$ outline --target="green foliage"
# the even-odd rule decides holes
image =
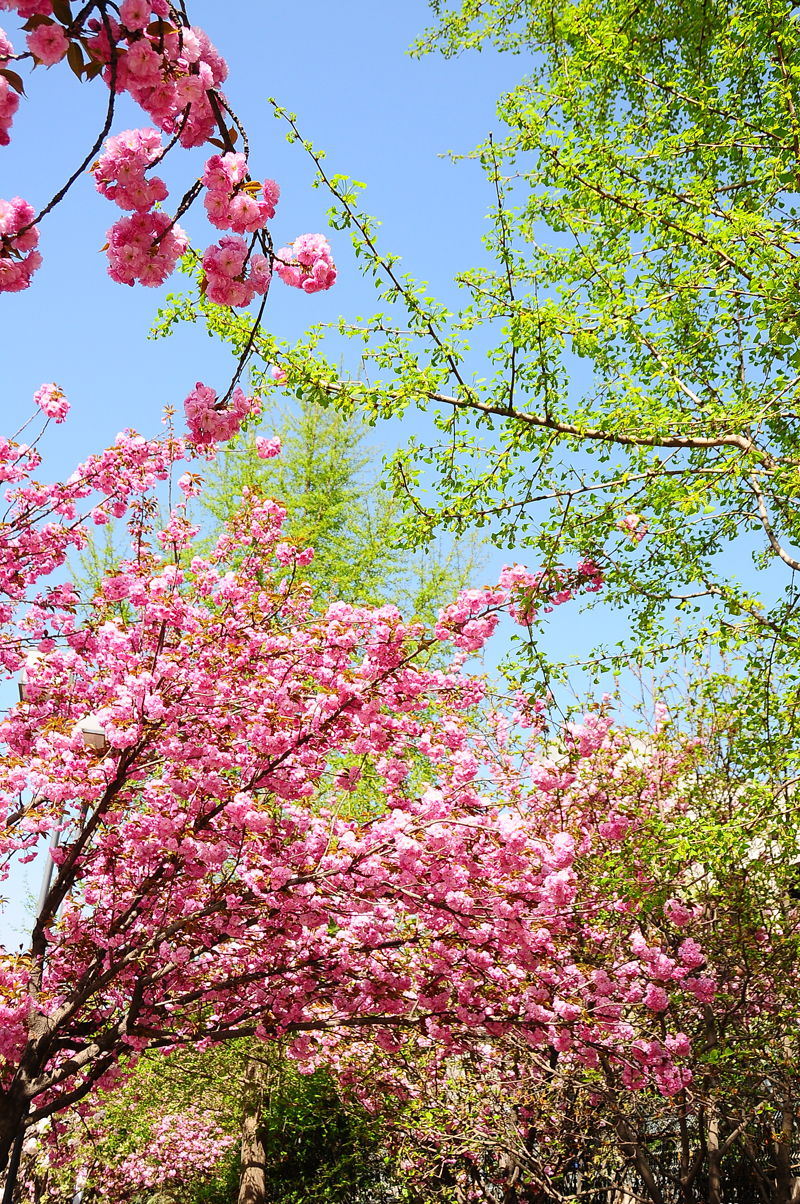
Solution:
[[[357,1200],[365,1191],[369,1200],[379,1200],[386,1195],[387,1159],[381,1148],[382,1124],[362,1109],[343,1099],[328,1073],[320,1070],[310,1075],[301,1075],[287,1067],[279,1083],[269,1091],[262,1130],[270,1196],[274,1204],[306,1204],[318,1200],[339,1204]]]
[[[432,409],[439,436],[431,447],[414,438],[392,458],[389,481],[405,509],[402,537],[408,546],[423,546],[438,531],[484,530],[500,547],[522,546],[526,559],[552,566],[588,554],[602,566],[607,585],[595,604],[621,607],[628,616],[631,637],[618,649],[598,648],[597,667],[668,660],[678,648],[747,649],[752,676],[793,667],[799,637],[795,547],[800,546],[797,390],[800,366],[796,199],[800,158],[798,28],[792,8],[772,2],[637,4],[629,0],[469,0],[452,6],[435,0],[439,24],[416,45],[417,54],[440,49],[447,57],[491,43],[507,51],[530,51],[530,74],[498,102],[504,137],[488,139],[473,153],[484,169],[491,208],[486,245],[495,263],[459,274],[465,305],[451,314],[378,246],[375,220],[359,210],[359,185],[327,172],[321,154],[303,141],[334,201],[330,223],[351,233],[360,265],[380,290],[383,309],[368,320],[341,321],[334,336],[354,340],[370,381],[346,377],[324,350],[325,329],[315,328],[293,349],[264,336],[265,355],[279,359],[297,396],[375,421],[420,406]],[[240,321],[206,314],[213,330],[243,350],[248,332]],[[648,533],[639,544],[618,524],[627,516],[641,516]],[[486,357],[470,352],[470,342],[489,331],[498,335]],[[752,572],[735,572],[733,562],[750,552]],[[535,638],[529,663],[546,660],[541,640]],[[293,139],[300,138],[294,117],[278,110]]]
[[[89,1167],[89,1191],[109,1182],[109,1169],[119,1166],[127,1156],[146,1155],[158,1122],[169,1115],[178,1118],[188,1110],[212,1115],[220,1131],[237,1139],[210,1173],[199,1172],[194,1183],[172,1187],[166,1179],[156,1192],[142,1192],[141,1203],[175,1198],[200,1204],[237,1204],[240,1172],[239,1136],[246,1110],[255,1107],[259,1114],[259,1135],[263,1144],[270,1204],[305,1204],[313,1200],[333,1204],[349,1204],[367,1193],[370,1201],[383,1199],[389,1164],[383,1148],[383,1121],[371,1116],[359,1103],[340,1090],[325,1070],[303,1075],[279,1047],[242,1039],[202,1052],[186,1049],[165,1056],[158,1052],[145,1053],[124,1083],[102,1097],[100,1111],[76,1124],[68,1139],[74,1147],[69,1163],[61,1169],[59,1182],[66,1193],[79,1166]],[[257,1067],[258,1088],[253,1096],[253,1065]]]
[[[209,541],[238,506],[244,489],[277,498],[287,511],[285,526],[287,538],[298,546],[314,548],[314,561],[298,572],[313,585],[318,606],[336,598],[371,606],[393,601],[406,616],[433,620],[437,609],[465,585],[480,565],[477,540],[469,538],[445,543],[414,555],[397,547],[400,507],[374,477],[377,454],[366,442],[366,430],[361,420],[302,401],[293,406],[277,401],[273,392],[268,391],[262,428],[281,437],[282,453],[276,459],[258,459],[252,437],[239,436],[229,442],[206,474],[208,483],[200,501],[215,521]]]

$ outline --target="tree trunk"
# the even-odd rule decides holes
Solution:
[[[238,1204],[266,1204],[265,1150],[260,1133],[261,1113],[263,1093],[263,1068],[260,1062],[253,1059],[248,1063],[246,1077],[249,1087],[246,1095],[245,1108],[241,1133],[241,1171],[238,1200]]]
[[[779,1139],[773,1144],[775,1172],[775,1189],[773,1195],[773,1204],[795,1204],[798,1194],[798,1181],[792,1173],[792,1144],[794,1120],[791,1102],[788,1098],[784,1100],[782,1115],[782,1126]]]
[[[15,1141],[24,1126],[29,1108],[29,1102],[19,1082],[11,1087],[5,1098],[0,1099],[0,1173],[6,1170]]]
[[[708,1204],[721,1204],[721,1160],[719,1144],[719,1121],[717,1113],[713,1110],[709,1116],[707,1134],[708,1166]]]

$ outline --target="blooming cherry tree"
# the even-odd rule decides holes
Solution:
[[[546,593],[543,579],[509,567],[497,588],[469,592],[442,613],[435,634],[405,623],[393,606],[372,610],[335,603],[318,615],[307,587],[294,586],[294,569],[313,555],[283,538],[277,502],[248,495],[209,557],[192,555],[193,528],[182,502],[154,529],[154,490],[180,460],[209,451],[202,439],[148,442],[128,433],[110,450],[86,462],[65,485],[42,487],[27,478],[39,455],[30,446],[4,445],[13,519],[3,528],[4,662],[9,671],[25,666],[23,699],[2,725],[0,859],[29,861],[48,838],[55,870],[25,952],[3,954],[0,978],[0,1156],[4,1158],[22,1125],[33,1126],[112,1082],[121,1054],[248,1035],[292,1038],[294,1055],[313,1066],[351,1033],[368,1028],[388,1055],[409,1023],[444,1051],[457,1051],[473,1034],[519,1031],[536,1047],[554,1043],[588,1066],[604,1047],[640,1082],[623,1004],[657,1017],[676,993],[692,1008],[714,988],[650,946],[609,959],[605,899],[576,872],[576,860],[628,833],[624,800],[630,788],[651,795],[678,766],[662,758],[622,779],[613,798],[597,795],[595,760],[620,758],[607,720],[595,717],[569,732],[566,765],[506,750],[509,721],[495,708],[481,721],[484,686],[458,667],[528,589]],[[67,584],[38,587],[83,538],[81,507],[98,523],[130,511],[134,553],[103,581],[88,623],[77,623],[75,591]],[[681,1050],[662,1046],[648,1071],[665,1092],[682,1080]],[[460,646],[451,669],[425,667],[428,649],[448,640]],[[607,980],[586,977],[589,945],[610,969]],[[570,590],[598,585],[594,565],[570,576]],[[566,812],[549,801],[565,789],[572,801]],[[191,472],[178,482],[187,497],[197,490]]]

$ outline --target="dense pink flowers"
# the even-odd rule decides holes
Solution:
[[[146,213],[135,213],[119,220],[107,231],[108,244],[107,253],[109,264],[108,274],[117,282],[132,285],[137,280],[147,287],[159,286],[172,272],[178,259],[188,248],[188,239],[184,231],[164,211],[154,210]]]
[[[256,450],[258,457],[262,459],[274,458],[280,454],[282,449],[280,437],[276,436],[270,439],[258,436],[255,440]]]
[[[0,146],[7,146],[10,141],[8,131],[12,124],[14,116],[19,106],[19,96],[4,77],[0,76]],[[14,53],[12,44],[2,29],[0,29],[0,68],[6,65],[8,58]]]
[[[217,408],[217,395],[213,389],[197,381],[196,387],[189,393],[184,402],[185,415],[193,442],[198,445],[207,445],[217,441],[225,441],[231,438],[239,429],[243,420],[254,411],[254,399],[246,397],[240,388],[236,388],[228,405],[223,408]]]
[[[130,2],[121,9],[122,26],[110,19],[111,30],[117,46],[116,87],[118,91],[127,91],[161,129],[170,134],[178,132],[181,144],[186,147],[200,146],[212,135],[216,127],[216,119],[208,95],[209,91],[218,89],[227,76],[227,66],[203,30],[196,27],[161,30],[157,23],[154,31],[149,33],[151,13],[154,19],[169,17],[169,7],[160,0],[153,0],[145,17],[146,4]],[[95,34],[86,43],[94,57],[105,65],[104,77],[109,85],[112,77],[111,61],[112,52],[107,33],[99,21],[92,19],[88,24]]]
[[[167,197],[168,192],[162,180],[157,177],[146,179],[144,172],[162,150],[161,134],[150,128],[126,131],[107,140],[104,153],[93,167],[97,190],[124,210],[146,211]]]
[[[276,252],[275,270],[285,284],[301,289],[307,293],[313,293],[331,288],[336,281],[337,273],[331,255],[331,248],[326,238],[320,234],[305,234],[297,238],[289,247],[285,247]]]
[[[263,186],[264,200],[258,201],[255,194],[257,186],[245,184],[248,170],[247,160],[242,153],[228,153],[224,155],[214,155],[207,161],[202,179],[208,190],[204,202],[210,222],[219,229],[230,229],[237,234],[254,233],[263,228],[274,215],[280,192],[278,185],[274,181],[266,180]]]
[[[206,296],[216,304],[238,307],[248,306],[256,293],[263,295],[269,286],[271,275],[268,261],[264,255],[258,254],[248,256],[248,246],[244,239],[237,235],[228,235],[206,249],[202,262],[205,277],[204,284]]]
[[[48,417],[54,419],[57,424],[64,421],[70,409],[70,405],[61,389],[54,383],[42,385],[34,394],[34,402]]]
[[[66,54],[69,47],[69,42],[61,25],[52,22],[39,24],[34,30],[27,34],[26,40],[28,48],[35,57],[46,66],[50,66],[60,61]]]
[[[217,1120],[212,1115],[192,1109],[179,1114],[163,1116],[157,1122],[142,1152],[129,1154],[118,1164],[107,1169],[101,1192],[115,1200],[124,1199],[148,1189],[185,1186],[203,1180],[213,1169],[236,1139],[220,1130]]]
[[[188,247],[187,235],[156,207],[169,196],[163,179],[145,174],[163,155],[162,130],[186,147],[200,146],[219,133],[231,145],[223,124],[227,103],[220,89],[227,76],[227,65],[201,28],[173,25],[174,11],[166,0],[122,0],[118,20],[108,12],[102,21],[88,5],[72,24],[60,9],[56,21],[50,0],[0,0],[0,8],[15,8],[23,19],[36,18],[26,34],[29,52],[48,66],[60,61],[73,45],[88,76],[101,70],[108,85],[131,96],[159,128],[131,129],[109,138],[93,169],[97,191],[135,216],[118,222],[107,232],[108,274],[120,284],[162,285]],[[214,304],[243,308],[267,292],[273,271],[271,245],[260,237],[261,254],[242,243],[240,235],[259,235],[273,215],[281,193],[276,180],[250,181],[246,156],[233,150],[207,158],[201,181],[206,188],[205,207],[212,225],[232,233],[204,253],[202,289]],[[306,234],[278,253],[277,270],[286,283],[310,293],[330,288],[337,278],[328,242],[321,234]],[[35,233],[13,240],[13,221],[4,214],[6,228],[0,253],[0,292],[26,289],[39,262]],[[20,101],[9,81],[0,75],[0,146],[9,143],[8,131]],[[9,60],[14,48],[0,29],[0,64]],[[186,194],[186,208],[200,192],[197,186]]]
[[[32,206],[20,197],[15,197],[10,202],[0,199],[0,292],[19,292],[29,287],[32,274],[41,265],[41,255],[35,250],[39,240],[38,228],[30,225],[35,215]]]

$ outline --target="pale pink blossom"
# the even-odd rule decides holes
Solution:
[[[276,436],[270,439],[258,435],[255,440],[256,449],[258,457],[262,459],[274,458],[280,454],[282,449],[280,437]]]
[[[65,420],[70,408],[69,402],[61,389],[53,383],[43,385],[34,393],[34,402],[48,417],[54,419],[57,424]]]
[[[331,248],[326,238],[320,234],[307,234],[298,237],[289,247],[282,248],[276,252],[274,267],[276,272],[285,284],[301,289],[307,293],[313,293],[331,288],[335,282],[337,274],[331,255]]]

